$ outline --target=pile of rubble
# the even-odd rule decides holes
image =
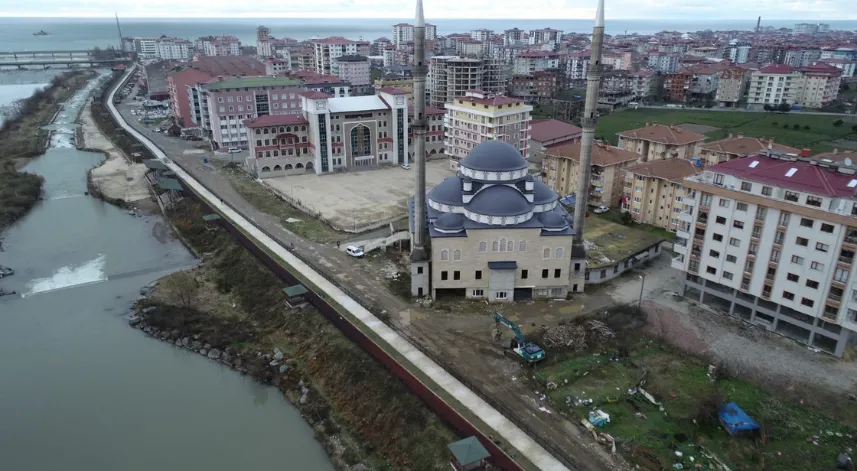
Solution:
[[[580,350],[586,348],[588,340],[591,344],[601,344],[606,342],[615,337],[615,333],[604,323],[596,320],[589,320],[582,324],[563,324],[545,328],[540,342],[547,348],[567,348],[575,350]]]
[[[615,338],[615,334],[605,323],[595,320],[591,320],[586,322],[587,329],[590,333],[590,338],[594,338],[599,344]]]

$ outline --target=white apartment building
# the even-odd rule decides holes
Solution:
[[[804,67],[800,69],[803,76],[803,80],[801,84],[801,95],[797,102],[802,105],[813,108],[819,108],[835,100],[838,96],[842,74],[842,70],[832,65],[824,63],[820,63],[815,65]]]
[[[358,54],[358,46],[357,41],[353,41],[342,37],[332,37],[313,41],[315,64],[315,71],[322,74],[338,76],[339,69],[338,58],[344,56],[352,56]]]
[[[513,28],[504,31],[503,44],[505,46],[514,46],[522,44],[524,42],[525,32],[517,28]]]
[[[718,106],[725,107],[736,107],[743,97],[747,82],[747,74],[745,70],[739,67],[733,66],[725,69],[720,72],[715,98]]]
[[[479,41],[489,41],[493,35],[493,31],[488,29],[480,28],[482,29],[475,29],[470,31],[470,35],[472,39]]]
[[[514,65],[514,73],[526,75],[550,69],[558,69],[560,61],[560,54],[550,51],[523,51],[515,58]]]
[[[147,59],[158,58],[157,38],[126,37],[123,40],[122,47],[124,51],[135,52],[139,57]]]
[[[857,61],[845,59],[839,59],[831,58],[829,59],[822,59],[814,64],[825,63],[833,66],[842,70],[842,77],[854,77],[857,72]]]
[[[156,43],[157,51],[157,55],[160,59],[167,60],[188,60],[191,56],[192,43],[186,40],[175,38],[162,37],[158,39]]]
[[[653,78],[654,72],[642,70],[636,72],[630,73],[628,77],[632,95],[637,99],[641,99],[649,96],[653,94],[652,88],[654,83]]]
[[[414,40],[414,26],[406,23],[401,23],[392,26],[392,34],[393,36],[392,41],[397,48],[406,43]],[[437,39],[437,32],[436,25],[426,23],[425,28],[426,41],[432,41]]]
[[[237,37],[229,35],[223,36],[211,36],[198,38],[196,41],[196,50],[207,56],[236,56],[240,55],[240,51],[241,45],[240,41]]]
[[[456,98],[454,102],[445,104],[446,114],[444,119],[445,131],[444,147],[450,158],[450,165],[453,170],[458,170],[458,163],[472,151],[481,142],[489,140],[498,140],[506,142],[516,148],[524,158],[528,158],[529,139],[531,128],[531,114],[533,107],[524,103],[521,99],[502,96],[495,96],[483,91],[471,90],[464,95]]]
[[[544,28],[542,29],[535,29],[530,31],[528,39],[530,45],[547,44],[556,45],[560,44],[563,31],[550,28]]]
[[[793,67],[805,67],[817,61],[821,58],[821,49],[794,49],[786,51],[783,57],[783,63]]]
[[[648,68],[664,73],[673,73],[677,70],[680,57],[678,54],[670,53],[651,54],[648,59]]]
[[[733,63],[737,64],[741,64],[749,62],[751,47],[749,44],[732,44],[727,48],[728,56],[729,60]]]
[[[686,193],[682,198],[683,208],[672,266],[685,272],[684,295],[720,309],[751,323],[839,356],[857,328],[857,287],[854,261],[857,245],[857,168],[827,160],[816,161],[788,154],[765,153],[722,163],[708,168],[704,173],[684,179]]]
[[[760,105],[777,105],[784,102],[791,104],[795,104],[799,94],[800,83],[802,79],[801,73],[788,65],[778,64],[772,64],[751,73],[748,94],[748,103]]]
[[[586,74],[588,69],[591,51],[586,51],[569,53],[566,64],[566,79],[569,81],[578,81],[586,79]]]
[[[819,25],[810,23],[797,23],[792,30],[792,34],[797,35],[813,35],[819,32]]]

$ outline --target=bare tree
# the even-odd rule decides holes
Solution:
[[[172,276],[166,286],[166,293],[170,301],[185,309],[191,308],[197,296],[199,289],[199,284],[191,271],[183,271]]]

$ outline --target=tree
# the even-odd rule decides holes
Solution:
[[[776,125],[777,127],[779,123],[777,121],[773,121],[772,124],[772,126],[776,127]]]
[[[190,309],[193,305],[199,290],[199,285],[195,277],[191,271],[183,271],[173,275],[165,287],[167,298],[173,303],[185,309]]]
[[[621,217],[621,221],[623,225],[631,225],[633,222],[633,218],[630,212],[623,212]]]
[[[793,129],[798,130],[800,129],[800,125],[796,123],[792,126]]]
[[[838,119],[833,122],[833,126],[838,127],[842,126],[844,123],[845,122],[841,119]]]
[[[856,133],[857,133],[857,125],[853,125],[855,126],[852,126],[852,130]]]
[[[782,125],[783,129],[788,129],[789,125],[786,123],[785,123]]]
[[[804,124],[803,129],[807,131],[810,130],[810,126],[809,125],[805,125]]]
[[[787,113],[787,112],[791,111],[792,106],[788,103],[786,102],[782,102],[777,106],[776,110],[780,112]]]
[[[764,103],[764,107],[763,107],[766,112],[770,112],[774,111],[775,108],[769,104],[766,103],[765,105]]]

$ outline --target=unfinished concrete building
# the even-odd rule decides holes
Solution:
[[[492,94],[502,94],[505,90],[505,76],[502,62],[496,59],[482,58],[464,58],[457,56],[436,56],[431,58],[429,77],[429,106],[443,108],[444,104],[452,102],[456,97],[465,96],[467,90],[479,90]]]

